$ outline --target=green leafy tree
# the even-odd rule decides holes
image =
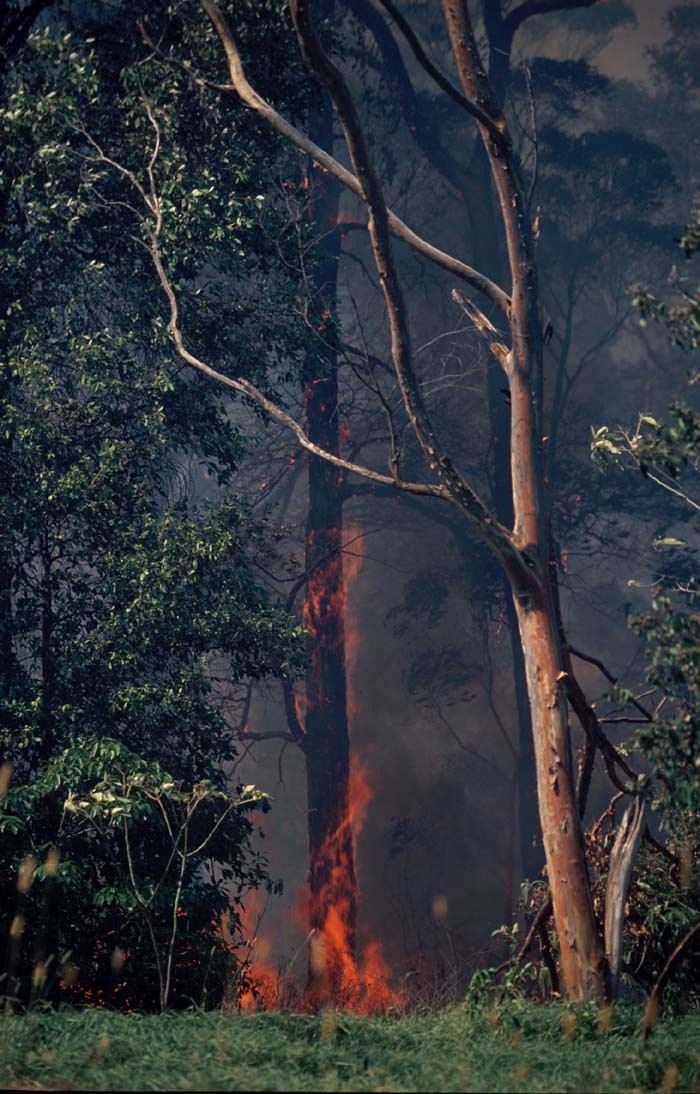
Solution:
[[[649,985],[661,975],[670,954],[681,940],[695,941],[700,924],[700,668],[700,589],[696,557],[675,527],[658,536],[654,543],[662,558],[649,611],[632,618],[632,628],[644,639],[647,650],[646,682],[655,698],[655,708],[634,741],[653,774],[654,804],[667,844],[665,855],[646,848],[642,854],[637,882],[632,892],[627,928],[627,966]],[[700,413],[683,400],[671,404],[668,422],[661,422],[648,413],[640,414],[635,430],[600,428],[593,431],[592,453],[599,460],[635,470],[668,495],[667,522],[673,524],[700,510]],[[700,292],[689,278],[674,271],[672,282],[677,293],[670,299],[659,299],[644,290],[636,296],[643,324],[651,319],[664,323],[674,343],[694,352],[700,343]],[[696,1001],[699,964],[696,945],[675,967],[676,991],[685,1002]],[[700,208],[679,241],[688,261],[700,252]],[[691,367],[691,389],[697,373]]]
[[[199,996],[215,949],[220,990],[223,946],[216,930],[217,918],[242,891],[267,881],[265,859],[254,851],[248,810],[268,802],[260,792],[230,795],[227,786],[236,751],[211,671],[214,660],[229,689],[245,679],[295,671],[300,661],[300,630],[270,601],[256,580],[254,562],[269,551],[265,530],[235,495],[234,475],[245,442],[214,389],[175,368],[142,238],[124,232],[123,209],[132,199],[132,176],[154,169],[142,156],[152,102],[163,119],[168,230],[179,258],[171,273],[181,288],[193,323],[218,357],[224,330],[242,366],[262,382],[281,360],[294,361],[298,340],[289,317],[294,294],[286,278],[269,276],[280,252],[274,211],[266,218],[262,194],[275,142],[252,143],[249,117],[220,109],[215,95],[165,58],[144,74],[138,64],[144,45],[121,18],[71,32],[59,24],[32,35],[6,74],[0,101],[5,144],[1,162],[0,353],[0,750],[13,775],[0,809],[0,855],[8,962],[16,965],[12,993],[26,995],[28,966],[43,970],[34,985],[55,995],[66,953],[80,980],[66,991],[104,993],[111,982],[110,953],[121,950],[130,958],[118,1001],[157,1007]],[[27,929],[17,954],[12,932],[15,883],[24,862],[52,863],[20,897]],[[186,5],[167,27],[182,57],[200,43],[188,25]],[[130,787],[120,828],[108,797],[121,780]],[[215,176],[202,151],[218,141]],[[162,834],[180,831],[186,819],[189,847]],[[127,167],[116,173],[107,162],[114,155]],[[171,909],[187,921],[174,930]]]

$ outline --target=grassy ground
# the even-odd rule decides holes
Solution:
[[[35,1013],[6,1020],[0,1039],[0,1088],[45,1087],[86,1090],[399,1091],[662,1091],[700,1091],[700,1019],[696,1016],[659,1024],[645,1044],[640,1040],[638,1012],[626,1011],[600,1016],[591,1009],[567,1010],[560,1006],[509,1006],[494,1012],[456,1007],[426,1015],[365,1018],[330,1011],[318,1016],[226,1013],[129,1016],[96,1010]]]

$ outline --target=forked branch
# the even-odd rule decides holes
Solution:
[[[222,42],[226,54],[231,80],[230,90],[234,90],[244,103],[259,114],[279,133],[306,155],[310,156],[318,166],[332,175],[346,188],[362,199],[363,193],[360,179],[344,167],[329,153],[317,145],[288,121],[254,90],[247,80],[236,44],[227,22],[217,5],[211,0],[200,0]],[[481,292],[506,315],[510,306],[509,296],[501,287],[476,269],[434,246],[414,232],[403,220],[388,209],[389,231],[416,251]]]

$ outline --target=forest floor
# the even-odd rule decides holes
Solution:
[[[700,1092],[700,1015],[660,1022],[645,1043],[640,1036],[640,1011],[596,1012],[592,1009],[519,1003],[492,1009],[457,1006],[430,1013],[363,1018],[334,1010],[315,1015],[222,1012],[155,1015],[127,1015],[97,1009],[31,1013],[0,1022],[0,1089],[275,1091],[466,1091]]]

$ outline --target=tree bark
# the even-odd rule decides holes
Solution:
[[[350,815],[350,752],[345,651],[345,594],[343,572],[343,511],[345,473],[322,459],[310,454],[308,466],[308,493],[305,554],[307,583],[304,617],[309,633],[309,669],[306,677],[304,750],[306,759],[309,849],[309,926],[324,937],[327,985],[332,992],[340,972],[338,947],[346,947],[351,956],[355,945],[357,910],[357,886]],[[316,299],[310,303],[318,337],[311,343],[312,367],[317,375],[306,383],[305,398],[308,437],[322,448],[339,454],[338,363],[333,312],[336,304],[339,243],[337,228],[340,199],[339,184],[309,164],[310,212],[319,241],[311,280]],[[324,147],[332,147],[333,113],[329,98],[319,91],[311,109],[310,127],[312,138]],[[336,934],[333,939],[326,937],[330,915],[335,917]]]
[[[534,732],[539,812],[555,923],[559,940],[561,971],[564,989],[569,998],[580,999],[602,996],[604,991],[604,960],[595,918],[585,860],[583,840],[574,788],[564,680],[557,633],[544,589],[538,589],[532,598],[515,597],[517,607]]]
[[[504,565],[512,584],[524,658],[535,751],[539,812],[556,928],[559,940],[562,981],[568,998],[603,997],[605,985],[605,961],[594,913],[574,786],[563,667],[552,582],[556,579],[549,564],[549,541],[542,452],[542,339],[539,321],[537,275],[531,226],[503,114],[481,63],[465,0],[443,0],[444,15],[458,72],[466,95],[487,112],[503,136],[503,142],[494,141],[491,129],[480,126],[500,206],[512,283],[510,322],[512,350],[504,364],[511,397],[511,483],[514,519],[513,540],[531,571],[531,580],[523,583],[521,570],[514,570],[504,557]]]
[[[521,869],[524,877],[530,879],[537,877],[543,866],[542,849],[535,844],[535,837],[539,827],[536,791],[535,760],[531,717],[523,653],[519,639],[517,614],[509,586],[504,582],[504,597],[513,671],[513,686],[518,728],[518,814]],[[508,408],[503,395],[503,377],[499,369],[492,367],[489,371],[488,397],[493,449],[494,484],[494,507],[497,518],[508,526],[512,521],[512,489],[510,469],[509,420]],[[484,215],[479,218],[479,231],[474,240],[476,266],[494,274],[499,280],[504,277],[493,197],[491,172],[484,144],[479,140],[473,164],[475,180],[484,192]],[[503,104],[509,78],[514,28],[503,16],[501,0],[485,0],[484,15],[489,54],[488,76],[496,101]]]

